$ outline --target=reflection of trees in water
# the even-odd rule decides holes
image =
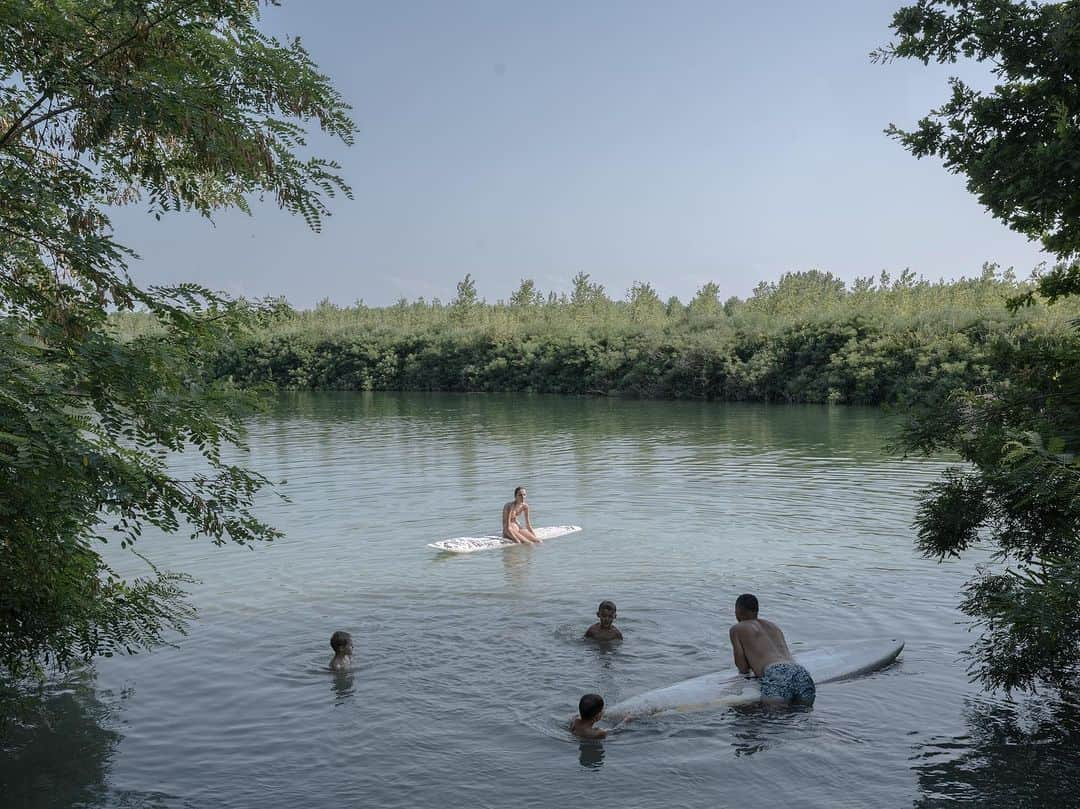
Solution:
[[[921,794],[915,805],[923,808],[964,806],[981,807],[1080,807],[1080,703],[1031,698],[1023,703],[1001,703],[976,700],[969,701],[965,711],[969,734],[961,737],[938,737],[918,747],[912,758]]]
[[[112,728],[120,703],[130,692],[116,696],[95,692],[93,670],[81,670],[37,688],[4,689],[0,694],[0,804],[6,809],[47,809],[65,807],[160,807],[176,805],[165,795],[112,790],[105,783],[122,734]]]
[[[382,423],[390,429],[403,426],[418,437],[430,432],[445,438],[448,432],[458,440],[477,429],[502,437],[518,452],[543,452],[554,437],[568,436],[574,446],[622,438],[638,440],[643,435],[662,435],[674,429],[686,445],[708,447],[729,442],[752,450],[780,446],[797,455],[803,452],[816,457],[824,451],[845,455],[849,462],[880,462],[882,443],[890,428],[879,409],[806,405],[791,406],[691,401],[642,400],[523,394],[488,394],[324,392],[314,393],[280,393],[274,415],[281,419],[299,418],[340,423],[359,418]]]
[[[0,758],[0,792],[6,807],[64,807],[76,805],[102,805],[106,796],[105,781],[109,766],[121,736],[118,732],[107,728],[114,710],[99,699],[93,689],[93,673],[86,671],[74,673],[62,680],[49,683],[34,691],[4,692],[2,700],[3,724],[0,728],[2,751]]]

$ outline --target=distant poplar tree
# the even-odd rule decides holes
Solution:
[[[512,295],[510,299],[510,305],[516,307],[525,307],[534,306],[542,304],[544,299],[541,293],[536,287],[533,279],[522,279],[519,287]]]
[[[474,279],[467,273],[457,285],[457,293],[451,304],[452,316],[459,322],[465,321],[480,302]]]

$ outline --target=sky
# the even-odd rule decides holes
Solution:
[[[359,129],[353,147],[315,135],[313,153],[338,161],[356,199],[336,198],[320,235],[269,202],[253,206],[253,214],[219,212],[212,223],[189,212],[157,220],[135,205],[113,215],[117,238],[141,254],[131,271],[139,283],[194,281],[239,296],[283,295],[303,309],[321,300],[387,306],[401,297],[450,300],[466,272],[487,301],[506,300],[524,277],[544,291],[569,291],[571,277],[583,271],[618,299],[636,281],[650,282],[662,296],[688,300],[708,280],[718,283],[722,297],[747,296],[760,281],[775,281],[786,272],[821,268],[845,279],[909,269],[932,280],[976,275],[987,260],[1026,274],[1047,258],[1036,245],[993,219],[938,159],[917,160],[882,132],[891,122],[908,127],[946,99],[949,74],[987,82],[977,65],[872,64],[868,53],[890,40],[889,23],[901,0],[806,0],[510,3],[474,0],[378,3],[337,0],[288,0],[264,11],[262,26],[269,33],[296,35],[351,105]]]

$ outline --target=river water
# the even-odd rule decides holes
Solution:
[[[108,661],[50,682],[17,725],[5,728],[0,783],[3,806],[292,807],[311,805],[398,807],[693,807],[1080,806],[1080,725],[1075,707],[1047,696],[1014,700],[983,692],[967,679],[961,652],[971,640],[954,605],[980,557],[940,564],[920,558],[912,547],[916,493],[946,466],[941,460],[899,459],[884,452],[892,422],[873,409],[573,399],[520,395],[302,394],[282,396],[275,411],[252,422],[250,464],[279,480],[290,502],[268,499],[263,512],[288,537],[254,551],[150,534],[139,545],[160,566],[192,573],[199,618],[173,648]],[[754,710],[706,712],[644,720],[600,743],[578,743],[565,730],[581,694],[596,690],[610,702],[730,665],[727,637],[734,598],[752,591],[795,649],[862,637],[904,637],[908,645],[900,662],[876,674],[820,687],[815,709],[778,715]],[[534,547],[451,557],[424,546],[431,540],[496,530],[501,507],[517,484],[528,486],[534,525],[578,523],[585,531]],[[580,640],[601,599],[616,600],[623,644],[605,649]],[[329,636],[339,628],[354,634],[357,665],[351,676],[328,673]],[[138,573],[130,558],[118,559],[122,570]]]

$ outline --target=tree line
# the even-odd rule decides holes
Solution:
[[[823,270],[787,273],[774,283],[761,282],[749,298],[721,300],[716,283],[706,283],[689,303],[661,299],[649,283],[636,283],[621,300],[613,300],[585,272],[575,276],[570,293],[542,295],[527,278],[508,299],[491,305],[479,299],[470,276],[463,279],[452,302],[403,301],[388,307],[336,306],[326,301],[309,311],[295,311],[280,303],[276,317],[239,339],[223,342],[213,362],[214,374],[245,386],[268,383],[283,389],[336,390],[510,391],[740,401],[888,404],[946,396],[955,391],[979,389],[1007,370],[1009,356],[1019,346],[1032,346],[1065,338],[1080,307],[1038,305],[1010,312],[1007,302],[1032,290],[1034,283],[988,263],[977,278],[929,282],[910,272],[861,278],[849,285]],[[121,331],[131,337],[153,327],[151,319],[129,314],[120,320]]]

